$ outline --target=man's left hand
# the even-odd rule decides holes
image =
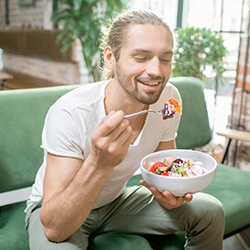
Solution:
[[[140,183],[142,185],[149,189],[157,200],[161,205],[168,209],[171,209],[179,207],[183,202],[189,202],[192,200],[193,196],[191,193],[188,193],[183,196],[175,196],[171,193],[168,191],[161,192],[157,189],[155,187],[151,187],[147,185],[147,183],[143,180],[141,180]]]

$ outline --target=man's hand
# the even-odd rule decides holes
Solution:
[[[171,209],[179,207],[185,200],[185,202],[189,202],[192,200],[193,196],[192,194],[188,193],[184,196],[176,196],[172,195],[169,191],[164,191],[163,193],[159,191],[154,187],[152,187],[148,186],[146,182],[143,180],[141,180],[140,183],[142,185],[149,189],[155,197],[160,204],[164,207],[168,209]]]
[[[127,119],[124,119],[124,114],[121,110],[116,112],[112,111],[102,120],[101,124],[97,127],[93,133],[91,138],[92,142],[92,149],[91,155],[94,160],[101,166],[107,165],[113,167],[117,165],[124,159],[127,154],[130,145],[132,141],[132,129]]]

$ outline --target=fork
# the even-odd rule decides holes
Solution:
[[[132,117],[141,115],[151,112],[161,115],[165,114],[164,113],[164,110],[160,110],[158,111],[151,109],[147,109],[149,110],[144,110],[130,114],[124,116],[125,119],[130,118]]]

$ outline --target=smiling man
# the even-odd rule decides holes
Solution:
[[[136,10],[138,11],[127,11],[118,15],[113,24],[103,38],[103,52],[107,76],[107,80],[77,88],[59,99],[50,109],[46,118],[42,138],[42,146],[44,150],[44,161],[38,172],[26,210],[26,222],[30,240],[30,249],[73,249],[87,249],[89,236],[94,233],[114,232],[165,235],[178,231],[187,231],[186,249],[218,250],[222,249],[224,226],[224,215],[221,203],[215,198],[205,194],[187,194],[182,197],[176,197],[166,191],[162,193],[141,180],[142,186],[126,187],[126,183],[137,169],[142,158],[146,155],[155,151],[175,148],[175,139],[180,119],[178,115],[166,120],[152,113],[126,119],[123,115],[151,108],[157,110],[162,109],[166,100],[173,98],[181,102],[177,89],[168,82],[171,73],[173,50],[173,36],[169,27],[160,17],[149,11]]]

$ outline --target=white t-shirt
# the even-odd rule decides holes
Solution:
[[[101,82],[85,85],[74,90],[66,94],[57,101],[50,109],[46,117],[42,137],[42,147],[44,150],[44,160],[37,174],[29,200],[27,202],[27,207],[40,201],[43,195],[43,182],[46,166],[47,152],[57,155],[78,158],[84,160],[90,152],[91,148],[91,140],[90,136],[105,115],[104,102],[105,89],[107,85],[108,81]],[[161,116],[150,112],[147,116],[144,126],[141,132],[134,143],[130,146],[128,154],[121,164],[115,167],[106,183],[102,189],[95,203],[93,208],[97,208],[109,203],[119,196],[124,188],[128,180],[134,173],[138,169],[141,159],[148,154],[154,152],[160,142],[172,140],[176,137],[176,132],[178,128],[180,119],[179,114],[170,119],[163,120]],[[165,102],[171,98],[175,98],[181,102],[178,90],[168,82],[158,101],[149,107],[155,110],[162,110]]]

